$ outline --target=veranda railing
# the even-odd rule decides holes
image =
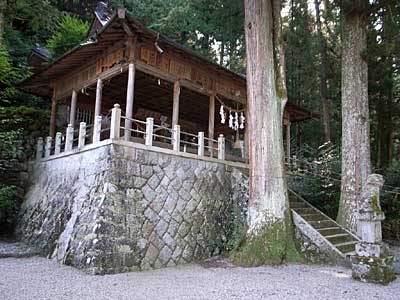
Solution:
[[[111,113],[111,120],[109,126],[107,121],[104,125],[102,116],[95,116],[94,124],[88,126],[83,122],[80,123],[79,129],[75,129],[69,123],[65,133],[57,132],[54,141],[51,137],[47,137],[44,142],[43,138],[38,139],[37,144],[36,159],[38,160],[62,153],[77,151],[83,148],[88,144],[95,144],[99,142],[103,139],[102,135],[107,134],[109,139],[123,139],[130,142],[134,138],[142,138],[145,145],[155,147],[154,141],[162,141],[163,143],[172,145],[172,150],[178,152],[182,151],[186,152],[188,147],[191,149],[197,149],[197,156],[205,156],[205,149],[212,157],[216,150],[218,159],[225,160],[225,139],[223,135],[219,135],[218,140],[208,138],[204,136],[204,132],[198,132],[197,135],[179,130],[181,125],[176,125],[172,128],[154,124],[154,119],[149,117],[144,121],[126,117],[121,115],[121,107],[116,103]],[[213,146],[218,144],[217,150]],[[124,125],[120,126],[123,120]]]

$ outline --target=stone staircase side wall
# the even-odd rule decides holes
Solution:
[[[297,247],[306,260],[312,263],[317,263],[339,265],[346,265],[345,259],[335,248],[335,247],[319,234],[319,232],[314,228],[296,212],[292,209],[292,214],[293,222],[295,226],[295,236]]]

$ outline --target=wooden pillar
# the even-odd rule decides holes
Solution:
[[[77,91],[73,90],[72,93],[70,109],[70,115],[69,124],[71,124],[73,128],[74,127],[75,121],[76,112],[77,102],[78,95]]]
[[[57,108],[57,100],[53,98],[52,101],[51,114],[50,119],[50,123],[49,136],[53,138],[55,137],[55,128],[56,124]]]
[[[291,134],[290,129],[291,123],[289,120],[288,123],[286,125],[286,154],[288,163],[290,163],[291,149],[291,144],[290,146],[291,140]]]
[[[212,139],[214,138],[214,133],[215,113],[215,95],[211,95],[209,98],[209,117],[208,136],[209,139],[208,144],[210,152],[210,156],[213,156],[213,143]]]
[[[173,105],[172,124],[172,128],[176,125],[178,125],[179,119],[179,109],[180,91],[180,84],[179,79],[177,82],[176,80],[174,84],[173,97]]]
[[[132,123],[131,119],[133,115],[133,108],[134,94],[135,72],[135,65],[133,62],[129,63],[128,72],[127,96],[126,101],[125,118],[126,116],[124,128],[125,127],[124,140],[129,140],[130,138],[130,133],[129,129],[133,128],[132,127]]]
[[[95,113],[94,117],[99,116],[101,115],[101,111],[102,95],[103,84],[102,79],[98,78],[97,81],[96,95],[95,106]]]

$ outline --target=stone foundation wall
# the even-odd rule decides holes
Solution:
[[[233,203],[238,203],[246,197],[242,186],[236,182],[249,171],[237,164],[222,163],[215,160],[204,160],[176,155],[165,150],[161,152],[150,151],[143,146],[138,148],[115,142],[110,143],[95,148],[37,163],[31,177],[31,184],[21,211],[21,221],[18,227],[18,233],[24,241],[39,248],[45,255],[56,257],[59,261],[85,270],[95,274],[111,273],[158,268],[207,258],[220,252],[230,231],[228,219]]]

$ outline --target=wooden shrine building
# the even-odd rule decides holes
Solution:
[[[92,125],[97,116],[103,116],[103,123],[110,116],[110,112],[116,102],[120,105],[125,121],[125,140],[131,140],[134,134],[126,131],[135,127],[133,119],[145,121],[149,117],[154,118],[154,124],[171,128],[179,123],[182,131],[195,135],[199,132],[204,132],[211,147],[214,137],[224,133],[227,143],[232,142],[231,149],[237,148],[238,140],[245,140],[247,126],[244,122],[234,130],[228,126],[230,111],[236,120],[246,114],[246,81],[245,77],[231,71],[199,55],[193,51],[147,28],[126,13],[124,9],[119,9],[115,14],[105,19],[96,15],[86,40],[20,84],[21,88],[27,92],[52,99],[52,104],[49,136],[54,138],[56,131],[70,123],[76,129],[82,121]],[[311,113],[289,103],[284,114],[284,123],[286,127],[287,155],[290,155],[290,124],[310,118]],[[227,116],[226,121],[222,125],[220,114],[222,105]]]

